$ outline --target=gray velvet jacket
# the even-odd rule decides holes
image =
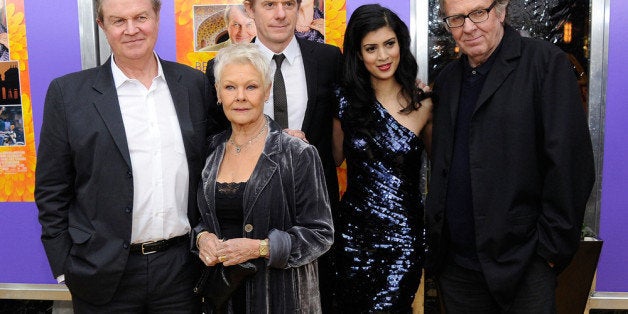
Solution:
[[[333,225],[323,170],[316,148],[297,138],[285,134],[276,123],[268,118],[270,122],[265,147],[246,186],[244,193],[244,220],[242,226],[242,237],[257,239],[269,238],[270,248],[270,259],[259,258],[251,261],[258,267],[258,271],[247,283],[247,309],[249,313],[321,313],[318,279],[317,258],[329,249],[333,241]],[[206,202],[208,206],[201,205],[201,220],[194,230],[195,235],[204,230],[214,233],[220,238],[220,232],[215,210],[215,185],[217,173],[225,151],[226,143],[230,135],[230,130],[214,136],[210,145],[210,153],[202,173],[202,183],[199,187],[198,202]]]

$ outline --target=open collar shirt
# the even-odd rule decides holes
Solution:
[[[158,73],[148,89],[138,80],[127,77],[115,63],[115,57],[111,63],[114,81],[117,92],[129,150],[132,168],[134,194],[133,198],[132,227],[131,243],[137,243],[167,239],[185,234],[191,231],[187,215],[189,186],[189,170],[179,122],[172,97],[159,59],[155,53],[158,65]]]

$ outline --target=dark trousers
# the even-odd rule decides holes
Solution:
[[[489,313],[522,314],[527,313],[531,314],[556,313],[555,296],[556,274],[542,258],[538,257],[532,261],[518,286],[515,297],[510,307],[506,309],[500,308],[490,293],[482,272],[461,267],[451,262],[446,265],[443,271],[437,278],[440,290],[441,297],[446,309],[446,314],[469,313],[480,313],[485,314]]]
[[[108,303],[103,305],[93,305],[73,296],[73,303],[74,313],[183,313],[200,313],[200,299],[193,294],[193,288],[199,276],[198,263],[190,252],[188,243],[183,242],[164,251],[146,255],[131,253],[119,285],[112,300]],[[99,285],[95,281],[93,285]]]

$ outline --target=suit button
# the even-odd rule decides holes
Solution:
[[[443,169],[442,171],[442,175],[443,177],[447,177],[448,172],[447,169]]]
[[[245,232],[247,232],[248,233],[253,231],[253,225],[251,224],[246,224],[244,227]]]
[[[129,247],[129,243],[128,242],[124,242],[123,244],[123,248],[126,249],[130,248]]]
[[[126,172],[128,178],[132,178],[132,170],[131,172],[130,170]]]
[[[131,207],[125,207],[125,212],[127,213],[131,213]]]

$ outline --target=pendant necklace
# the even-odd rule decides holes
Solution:
[[[239,145],[231,138],[229,139],[229,143],[234,146],[235,152],[236,155],[240,154],[243,148],[247,147],[249,145],[259,137],[260,137],[263,132],[268,128],[268,121],[266,121],[266,122],[257,134],[248,140],[248,141],[241,145]]]

